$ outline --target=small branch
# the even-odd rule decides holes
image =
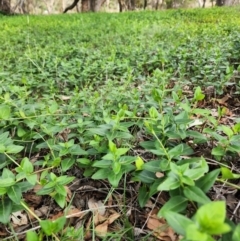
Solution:
[[[72,9],[78,4],[79,0],[74,0],[74,1],[70,6],[66,7],[64,11],[62,12],[64,13],[68,12],[67,11]]]

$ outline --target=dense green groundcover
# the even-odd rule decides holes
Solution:
[[[212,9],[183,10],[110,14],[105,13],[44,16],[0,16],[0,167],[1,171],[0,188],[0,223],[8,224],[11,213],[28,204],[23,203],[21,196],[28,191],[37,183],[43,187],[36,195],[50,195],[62,209],[66,206],[66,190],[62,187],[73,181],[73,169],[79,169],[85,177],[106,180],[114,187],[126,186],[125,180],[141,182],[138,198],[140,206],[144,207],[148,199],[160,191],[169,191],[169,203],[162,208],[158,215],[165,217],[170,225],[187,240],[213,240],[211,236],[226,233],[227,240],[239,241],[239,226],[224,223],[226,212],[223,202],[211,202],[207,194],[214,183],[239,178],[235,170],[231,171],[230,160],[234,162],[238,158],[240,135],[240,120],[236,114],[231,117],[231,123],[221,122],[227,111],[224,106],[215,107],[217,115],[213,115],[210,105],[212,99],[224,97],[228,92],[234,100],[239,98],[240,90],[240,8],[214,8]],[[196,212],[195,219],[191,220],[183,216],[189,201]],[[44,234],[56,236],[60,229],[47,230],[44,221],[39,221]],[[204,158],[214,159],[218,166],[210,166]],[[205,92],[209,87],[214,93],[210,96]],[[64,220],[59,220],[59,226],[64,225]],[[160,177],[155,172],[166,174]],[[213,217],[208,217],[211,208]],[[238,189],[233,180],[232,186]]]

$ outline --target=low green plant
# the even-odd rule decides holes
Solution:
[[[199,208],[196,213],[192,219],[190,219],[180,214],[171,211],[167,211],[164,215],[168,222],[174,229],[177,233],[182,235],[184,238],[180,240],[189,241],[198,241],[202,240],[207,241],[214,241],[213,235],[221,235],[227,233],[231,231],[231,227],[226,221],[226,206],[225,202],[221,201],[214,201],[216,202],[211,202],[204,205]]]

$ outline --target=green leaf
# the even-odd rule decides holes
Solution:
[[[23,146],[15,145],[10,145],[6,147],[6,151],[5,152],[9,154],[15,154],[20,152],[25,148]]]
[[[145,185],[144,185],[139,188],[138,201],[141,208],[143,208],[147,202],[149,198],[149,193]]]
[[[63,229],[66,222],[66,218],[65,217],[62,217],[58,218],[58,219],[54,221],[46,220],[40,221],[40,225],[45,234],[48,236],[53,235],[51,234],[56,234]]]
[[[111,152],[112,153],[116,153],[117,149],[115,144],[110,140],[109,143],[109,149]]]
[[[222,179],[236,179],[240,178],[240,174],[236,174],[232,173],[233,172],[229,169],[225,167],[221,167]]]
[[[26,175],[26,178],[28,182],[32,185],[35,185],[37,182],[37,174],[33,174],[29,175]]]
[[[226,134],[230,139],[232,137],[234,133],[233,132],[231,128],[227,126],[222,125],[218,128],[224,132],[224,134]]]
[[[10,219],[10,215],[12,211],[12,201],[8,199],[4,198],[3,198],[0,203],[0,222],[4,224],[5,224],[9,223]]]
[[[183,191],[186,198],[188,198],[188,200],[194,201],[200,204],[205,204],[210,202],[211,201],[201,189],[196,186],[187,186],[189,187],[185,187]]]
[[[57,178],[57,183],[60,185],[66,185],[72,182],[75,178],[76,177],[66,176],[68,175],[64,175]]]
[[[182,182],[183,183],[190,186],[194,186],[195,184],[193,180],[191,180],[193,179],[187,176],[184,175],[180,177],[180,178]]]
[[[186,230],[186,234],[187,240],[196,241],[215,241],[212,237],[207,234],[207,233],[200,231],[196,225],[197,224],[191,224],[193,225],[189,225]]]
[[[207,137],[201,133],[196,131],[188,130],[187,133],[187,135],[193,138],[194,138],[194,143],[197,143],[198,144],[207,142]]]
[[[236,123],[232,128],[235,134],[239,133],[240,131],[240,122],[238,123]]]
[[[232,229],[231,228],[228,224],[224,224],[224,221],[226,217],[226,206],[225,202],[221,201],[214,201],[216,202],[211,202],[204,205],[199,208],[196,213],[195,218],[199,225],[202,231],[212,235],[217,235],[225,233],[230,231]]]
[[[15,182],[14,178],[3,178],[5,179],[0,178],[0,187],[3,187],[1,188],[5,187],[9,187],[14,185],[15,183]]]
[[[138,156],[136,159],[135,164],[136,166],[136,170],[142,170],[143,168],[144,162],[141,157]]]
[[[202,91],[200,86],[198,86],[195,91],[194,94],[194,100],[199,101],[203,100],[205,97],[205,96]]]
[[[116,174],[112,172],[111,172],[108,177],[108,179],[110,183],[113,187],[118,187],[119,182],[121,179],[123,174],[124,173],[120,172]]]
[[[116,161],[112,163],[112,169],[114,174],[118,174],[121,170],[121,164],[118,162]]]
[[[7,189],[7,194],[10,199],[17,204],[19,204],[21,200],[22,195],[21,188],[19,186],[15,185],[10,187]]]
[[[171,158],[182,156],[185,156],[190,155],[194,153],[191,147],[185,144],[180,144],[171,149],[168,153]]]
[[[95,180],[103,179],[103,180],[107,178],[108,178],[109,175],[112,171],[108,169],[99,169],[97,172],[92,175],[92,179],[97,179]]]
[[[52,101],[49,107],[49,111],[52,115],[53,114],[59,109],[59,107],[56,101]]]
[[[127,153],[129,150],[129,148],[119,148],[116,150],[116,154],[118,157],[123,155]]]
[[[149,114],[150,118],[154,119],[158,117],[159,114],[155,107],[151,107],[149,110]]]
[[[170,211],[178,213],[184,211],[186,209],[188,201],[185,197],[180,196],[176,196],[171,198],[170,198],[164,205],[160,210],[158,213],[158,217],[164,217],[164,213]]]
[[[61,162],[61,167],[63,172],[65,172],[71,168],[74,164],[75,163],[75,159],[73,158],[65,158],[67,159],[63,159]]]
[[[206,174],[206,175],[199,179],[195,182],[196,186],[197,186],[205,193],[207,193],[213,185],[215,182],[220,172],[220,169],[216,169],[212,171]]]
[[[97,160],[92,164],[92,167],[104,168],[108,168],[112,165],[112,161],[110,160],[99,160],[101,161]]]
[[[154,161],[149,161],[145,163],[142,165],[142,169],[145,170],[155,173],[159,171],[161,171],[160,164],[161,160],[152,160]]]
[[[56,184],[55,189],[57,193],[62,195],[66,197],[67,193],[65,188],[63,188],[65,187],[61,185],[57,185]]]
[[[58,193],[56,193],[53,197],[53,198],[56,202],[61,208],[65,208],[64,207],[66,203],[66,196],[62,195]]]
[[[17,135],[18,137],[22,137],[27,133],[22,127],[18,127],[17,131]]]
[[[119,163],[122,165],[129,165],[134,162],[135,162],[136,158],[137,157],[131,156],[121,156],[119,159]]]
[[[179,214],[175,212],[169,211],[164,213],[164,217],[165,217],[169,225],[179,234],[183,236],[185,236],[186,231],[188,226],[193,224],[193,221],[180,214]]]
[[[77,163],[81,164],[79,165],[87,166],[91,165],[92,161],[86,158],[79,158],[78,160],[77,158]]]
[[[240,146],[239,145],[235,145],[232,144],[228,145],[226,150],[228,151],[235,152],[239,153],[240,151]]]
[[[26,234],[26,237],[27,241],[39,241],[38,234],[34,231],[30,231],[32,230],[28,231]]]
[[[0,144],[0,153],[4,153],[6,150],[6,146],[2,144]]]
[[[40,195],[45,195],[50,194],[54,191],[54,187],[48,188],[44,188],[46,187],[43,188],[36,192],[38,193],[35,194]]]
[[[6,144],[7,145],[12,143],[12,140],[7,136],[9,136],[9,132],[7,132],[9,131],[5,132],[1,134],[0,135],[0,143],[2,144]]]
[[[74,144],[76,145],[74,145],[70,148],[69,149],[69,153],[72,155],[85,155],[89,154],[78,145]]]
[[[19,182],[15,185],[18,185],[21,189],[22,194],[24,192],[26,192],[32,189],[34,185],[31,184],[27,181],[22,181],[20,182]]]
[[[168,177],[158,186],[158,190],[164,191],[173,190],[179,187],[180,185],[180,183],[178,179],[172,177]]]
[[[15,179],[15,175],[13,174],[14,173],[9,170],[10,169],[4,168],[2,174],[2,179],[6,179],[9,178]]]
[[[22,159],[21,164],[20,164],[25,173],[32,173],[34,169],[33,166],[33,165],[29,160],[29,159],[25,157],[25,158]]]
[[[1,105],[0,108],[0,119],[6,120],[9,119],[11,111],[11,108],[9,106],[5,105]]]
[[[5,195],[3,194],[7,193],[7,188],[4,188],[0,187],[0,195]]]
[[[136,173],[136,178],[142,182],[145,183],[149,183],[147,184],[153,183],[156,179],[156,178],[155,174],[146,170],[143,170]]]
[[[226,152],[224,148],[222,146],[218,145],[218,146],[212,149],[211,154],[215,156],[224,156]]]
[[[232,238],[232,241],[239,241],[240,239],[240,224],[238,224],[234,230]]]

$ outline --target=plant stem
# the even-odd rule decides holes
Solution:
[[[219,179],[217,178],[216,180],[222,183],[228,184],[227,185],[237,189],[240,190],[240,186],[229,182],[225,180]]]
[[[162,143],[163,142],[159,139],[154,130],[152,130],[152,133],[156,139],[157,139],[165,154],[167,158],[169,163],[171,162],[171,158],[169,156],[167,151]]]
[[[19,163],[18,163],[10,156],[5,152],[3,153],[14,163],[19,167],[21,167]]]

